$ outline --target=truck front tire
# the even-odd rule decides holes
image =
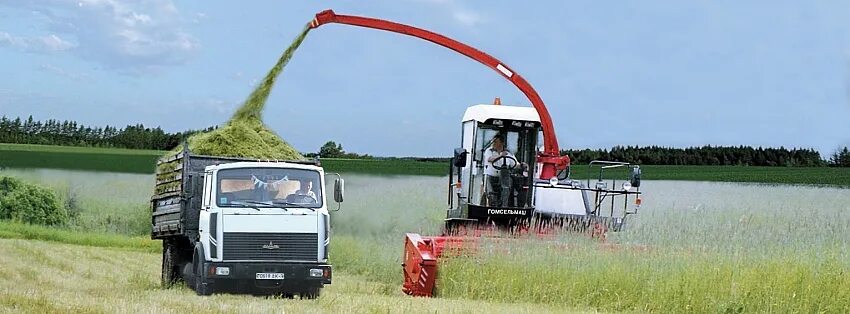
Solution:
[[[201,278],[200,277],[196,277],[195,284],[195,289],[194,289],[199,296],[207,296],[212,295],[213,291],[212,284],[207,282]]]
[[[321,288],[319,287],[315,287],[313,288],[309,288],[304,291],[300,293],[300,298],[303,299],[315,299],[319,298],[321,290]]]
[[[193,263],[194,277],[193,284],[194,282],[194,289],[198,295],[203,296],[210,296],[213,292],[213,284],[208,281],[205,275],[204,270],[204,256],[202,248],[196,246]]]

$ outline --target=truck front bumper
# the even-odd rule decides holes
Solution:
[[[249,287],[279,290],[299,290],[310,287],[321,287],[332,282],[332,265],[313,263],[253,262],[205,262],[204,267],[205,282],[214,283],[218,289],[227,286]],[[283,277],[283,279],[257,279],[259,274],[274,274],[275,278]]]

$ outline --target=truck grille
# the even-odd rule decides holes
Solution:
[[[317,260],[318,250],[318,235],[315,233],[247,233],[225,232],[223,238],[223,259],[228,260],[292,260],[313,261]]]

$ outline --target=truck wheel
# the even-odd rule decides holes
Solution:
[[[178,260],[177,251],[175,247],[166,241],[163,242],[162,265],[161,280],[161,284],[163,288],[169,288],[175,284],[180,278],[177,268],[178,263],[177,258]]]
[[[210,296],[213,292],[213,288],[212,283],[207,282],[206,277],[203,270],[203,263],[202,259],[199,259],[199,257],[196,253],[195,257],[195,261],[193,261],[194,275],[194,289],[199,296]]]
[[[213,291],[213,289],[211,283],[207,283],[203,280],[199,278],[196,278],[195,283],[195,289],[196,293],[200,296],[207,296],[212,295]]]
[[[320,294],[321,288],[315,287],[317,288],[310,288],[300,293],[300,298],[303,299],[315,299],[319,298]]]

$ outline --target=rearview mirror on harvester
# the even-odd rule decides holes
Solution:
[[[334,200],[339,203],[343,202],[344,196],[344,180],[341,178],[336,178],[334,184]]]
[[[461,148],[456,148],[454,151],[453,164],[456,168],[461,168],[467,165],[468,152],[465,149]]]

